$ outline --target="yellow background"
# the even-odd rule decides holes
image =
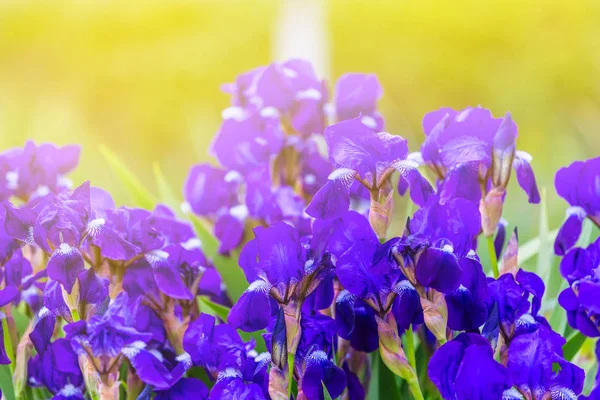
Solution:
[[[219,124],[220,112],[228,103],[228,97],[218,89],[223,82],[231,82],[237,74],[272,60],[276,23],[282,3],[274,1],[3,2],[0,6],[0,147],[21,146],[26,139],[83,145],[81,166],[73,176],[76,183],[89,178],[93,184],[110,189],[119,203],[127,200],[96,147],[104,143],[129,165],[148,187],[154,190],[152,163],[158,161],[175,188],[180,188],[191,164],[208,160],[207,148]],[[524,2],[440,1],[430,2],[341,0],[325,3],[331,82],[345,71],[377,72],[385,91],[380,108],[386,119],[386,130],[407,137],[412,151],[418,148],[423,138],[420,122],[425,113],[443,106],[462,107],[480,104],[499,116],[510,110],[519,127],[518,148],[532,154],[539,185],[548,187],[552,229],[558,225],[564,216],[565,205],[553,192],[554,171],[574,159],[600,155],[600,71],[600,8],[595,1],[530,1]],[[538,208],[525,204],[525,195],[512,184],[506,216],[530,237],[537,228]]]

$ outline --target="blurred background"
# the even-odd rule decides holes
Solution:
[[[110,148],[155,192],[152,164],[158,161],[173,187],[180,188],[192,164],[211,160],[206,150],[220,123],[220,111],[228,105],[228,96],[220,91],[220,84],[233,81],[238,73],[291,55],[313,58],[320,73],[332,83],[344,72],[375,72],[386,90],[380,108],[386,119],[386,131],[407,137],[412,151],[417,149],[424,137],[420,122],[425,113],[443,106],[458,108],[480,104],[499,116],[510,110],[519,128],[518,148],[531,154],[540,187],[547,187],[551,229],[557,227],[564,217],[565,204],[554,194],[553,179],[556,169],[578,159],[600,155],[600,23],[600,6],[595,1],[506,1],[496,4],[478,1],[361,1],[343,0],[324,2],[309,0],[236,1],[148,1],[140,2],[99,1],[95,2],[58,1],[44,2],[3,1],[0,7],[0,147],[21,146],[28,138],[39,142],[78,143],[83,146],[81,165],[73,177],[76,183],[90,178],[93,184],[109,189],[120,203],[128,201],[96,147],[102,143]],[[537,232],[539,208],[528,205],[513,176],[506,215],[511,225],[517,222],[525,239]]]

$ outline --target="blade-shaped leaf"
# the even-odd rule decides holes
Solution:
[[[121,182],[134,206],[148,209],[152,209],[157,203],[156,199],[144,186],[138,179],[114,153],[104,145],[100,145],[99,149],[113,172]]]
[[[539,231],[538,235],[540,246],[539,244],[537,259],[537,266],[535,272],[542,277],[547,277],[550,271],[551,258],[553,254],[553,249],[552,242],[550,242],[548,237],[549,231],[547,200],[547,192],[544,186],[540,191],[540,198],[541,198],[539,206],[540,210],[539,223]]]
[[[577,332],[567,341],[563,347],[564,357],[567,361],[571,361],[578,352],[588,338],[579,332]]]
[[[519,253],[518,260],[519,266],[521,266],[538,253],[541,243],[540,239],[541,238],[537,237],[525,243],[519,247]],[[553,243],[558,233],[558,229],[550,231],[547,235],[547,240]]]
[[[180,196],[172,189],[162,171],[158,163],[153,163],[153,168],[157,189],[158,187],[159,197],[160,201],[168,206],[175,212],[178,217],[183,218],[184,216],[180,206],[181,206],[182,200]]]

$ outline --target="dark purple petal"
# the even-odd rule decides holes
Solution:
[[[554,250],[557,255],[563,255],[571,248],[575,245],[581,233],[583,221],[586,217],[585,211],[580,207],[570,207],[567,211],[567,218],[561,227],[556,238],[554,245]]]
[[[140,248],[132,244],[127,241],[113,229],[104,226],[105,222],[103,218],[91,220],[87,227],[93,244],[100,248],[102,256],[113,260],[128,261],[141,252]]]
[[[468,331],[476,329],[485,323],[488,316],[488,311],[484,302],[475,298],[467,288],[460,286],[457,290],[445,296],[448,312],[448,316],[447,325],[450,329],[458,331]]]
[[[50,344],[52,337],[54,333],[56,318],[46,307],[40,313],[39,319],[29,336],[38,354],[44,353],[47,348]]]
[[[482,197],[481,190],[481,186],[479,182],[479,169],[477,163],[461,163],[450,169],[447,173],[442,185],[440,196],[440,203],[444,203],[454,198],[462,198],[478,204]]]
[[[302,277],[304,270],[304,262],[302,259],[302,252],[299,237],[297,231],[287,223],[279,222],[262,229],[257,228],[254,230],[258,247],[258,260],[262,270],[265,272],[269,282],[275,286],[281,283],[287,285],[292,281],[298,281]]]
[[[243,293],[231,310],[228,317],[228,323],[234,327],[244,331],[251,332],[263,329],[268,325],[271,310],[269,293],[270,285],[260,279],[250,284],[249,288]]]
[[[353,170],[339,169],[331,173],[326,183],[315,195],[305,210],[307,214],[318,219],[330,219],[339,217],[345,213],[350,208],[350,187],[354,180],[355,173]]]
[[[450,293],[457,289],[460,284],[462,269],[451,249],[441,249],[432,247],[424,250],[419,257],[416,267],[416,276],[418,281],[421,285],[435,289],[443,293]]]
[[[520,268],[516,275],[516,280],[522,288],[526,290],[526,291],[534,296],[531,301],[532,305],[531,315],[536,316],[541,308],[541,303],[543,295],[545,290],[545,286],[543,280],[539,276],[532,272],[527,272]]]
[[[506,237],[506,226],[509,224],[505,220],[501,219],[498,225],[497,233],[494,242],[494,246],[496,257],[500,261],[502,254],[502,250],[503,250]]]
[[[534,174],[530,164],[531,160],[531,156],[528,154],[517,150],[513,163],[513,167],[516,173],[518,182],[521,187],[527,194],[529,203],[536,204],[540,203],[540,196]]]
[[[409,162],[401,162],[395,164],[395,168],[398,170],[403,181],[407,183],[410,189],[410,197],[414,203],[420,206],[424,206],[432,195],[434,194],[434,190],[427,180],[422,176],[416,167]]]
[[[0,307],[3,307],[10,303],[19,301],[20,299],[20,292],[17,287],[12,286],[8,286],[1,290],[0,291]]]
[[[490,346],[483,346],[475,345],[467,348],[464,353],[460,367],[457,371],[455,385],[456,391],[458,398],[465,399],[496,399],[501,400],[503,392],[511,386],[508,374],[506,368],[494,360]]]
[[[78,275],[84,268],[84,260],[81,254],[77,248],[69,246],[67,243],[62,243],[51,255],[48,262],[47,269],[49,278],[50,278],[59,282],[63,285],[66,291],[70,294]]]
[[[532,333],[521,335],[514,338],[511,342],[508,351],[508,368],[510,372],[513,384],[519,387],[529,388],[527,390],[535,390],[538,388],[549,389],[552,374],[553,348],[546,329],[541,328]]]
[[[378,294],[384,283],[371,273],[372,263],[376,248],[376,243],[368,242],[357,242],[345,253],[341,256],[337,263],[336,268],[338,278],[344,287],[352,294],[360,298],[365,298],[372,294]]]
[[[163,260],[160,255],[156,257],[155,261],[151,263],[155,281],[159,290],[166,295],[172,298],[182,300],[192,300],[193,296],[189,289],[184,282],[176,266],[169,262],[166,257],[168,257],[168,253],[161,251],[159,252],[167,254]]]
[[[306,366],[302,380],[302,390],[308,399],[324,399],[323,386],[324,384],[331,398],[336,398],[343,392],[346,387],[346,379],[344,371],[338,367],[327,357],[326,353],[320,350],[316,350],[305,359]]]
[[[578,297],[580,304],[589,311],[594,314],[600,314],[600,283],[594,282],[588,280],[580,281]]]
[[[0,324],[0,332],[2,339],[0,342],[0,365],[6,365],[11,363],[11,361],[6,352],[4,341],[4,337],[3,324]],[[1,318],[0,321],[1,323]]]
[[[423,312],[418,292],[416,290],[408,280],[403,280],[398,283],[394,289],[394,291],[397,295],[393,305],[392,311],[395,317],[399,332],[406,330],[410,324],[419,324],[423,323]]]
[[[348,400],[365,400],[365,390],[356,374],[350,370],[350,369],[346,360],[343,365],[343,369],[346,375],[346,382],[348,389]]]
[[[106,278],[101,278],[96,275],[93,268],[89,268],[89,269],[81,271],[78,275],[79,284],[80,302],[84,304],[91,304],[98,305],[106,299],[108,295],[109,280]]]
[[[208,400],[209,396],[209,391],[205,384],[198,379],[190,378],[183,378],[166,391],[156,391],[156,395],[154,398],[157,400],[187,400],[191,398],[199,400]]]
[[[52,314],[62,317],[68,321],[71,321],[72,319],[70,311],[64,300],[62,293],[62,287],[60,283],[56,281],[49,279],[44,288],[44,306],[49,309]]]
[[[190,324],[183,337],[183,345],[185,350],[191,357],[194,364],[204,367],[214,366],[216,363],[216,357],[213,340],[215,323],[215,317],[202,313],[199,317]]]

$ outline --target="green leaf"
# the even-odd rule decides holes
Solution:
[[[333,400],[326,387],[324,383],[322,381],[323,392],[324,396],[324,400]]]
[[[375,388],[370,387],[367,399],[377,399],[382,398],[392,400],[400,400],[409,398],[407,384],[400,388],[396,381],[396,376],[387,367],[383,362],[378,352],[374,352],[371,385],[376,384],[376,393],[373,393]],[[375,371],[375,363],[377,363],[377,371]]]
[[[3,394],[2,400],[14,400],[15,398],[14,390],[9,365],[0,365],[0,388]]]
[[[571,361],[578,352],[588,338],[579,332],[578,332],[568,340],[563,347],[564,358],[568,361]]]
[[[380,352],[376,351],[371,354],[371,366],[372,364],[371,378],[368,391],[366,398],[368,400],[378,400],[380,397],[379,372],[380,367],[386,368],[380,365],[380,358],[379,353]]]
[[[198,296],[197,300],[200,311],[218,318],[226,322],[230,311],[230,308],[213,302],[205,296]],[[259,353],[266,352],[266,346],[262,334],[266,331],[262,330],[255,332],[245,332],[238,329],[241,338],[246,342],[254,338],[256,345],[255,350]]]
[[[219,318],[224,321],[227,321],[228,315],[231,310],[227,307],[213,302],[204,296],[198,296],[198,304],[201,311],[205,313]]]
[[[207,257],[213,260],[213,262],[227,288],[227,292],[232,302],[236,302],[249,285],[242,270],[238,265],[237,257],[232,256],[226,257],[218,254],[218,241],[211,233],[207,225],[203,220],[192,214],[188,214],[188,217],[191,222],[197,236],[202,243],[202,249]]]
[[[138,179],[114,153],[104,145],[100,145],[99,149],[113,172],[121,182],[134,206],[151,210],[155,206],[157,202],[155,198],[144,186]]]
[[[535,272],[542,277],[546,277],[550,274],[551,260],[552,256],[554,253],[552,246],[552,242],[550,242],[548,237],[549,231],[547,200],[547,192],[545,187],[542,187],[540,191],[540,198],[541,198],[539,206],[540,210],[539,225],[539,232],[538,237],[540,245],[539,244],[537,259],[537,266]]]
[[[518,265],[521,266],[538,253],[541,245],[541,241],[539,237],[537,237],[525,243],[519,247],[518,258]],[[553,243],[558,233],[558,228],[549,232],[546,237],[547,241]]]
[[[587,247],[590,242],[591,236],[592,236],[593,224],[587,217],[586,219],[584,219],[582,227],[582,231],[576,244],[576,247]]]
[[[184,218],[183,212],[181,211],[181,207],[182,200],[171,187],[169,183],[163,173],[158,163],[153,163],[153,168],[157,189],[158,187],[159,197],[160,201],[170,207],[176,214],[179,218]]]

